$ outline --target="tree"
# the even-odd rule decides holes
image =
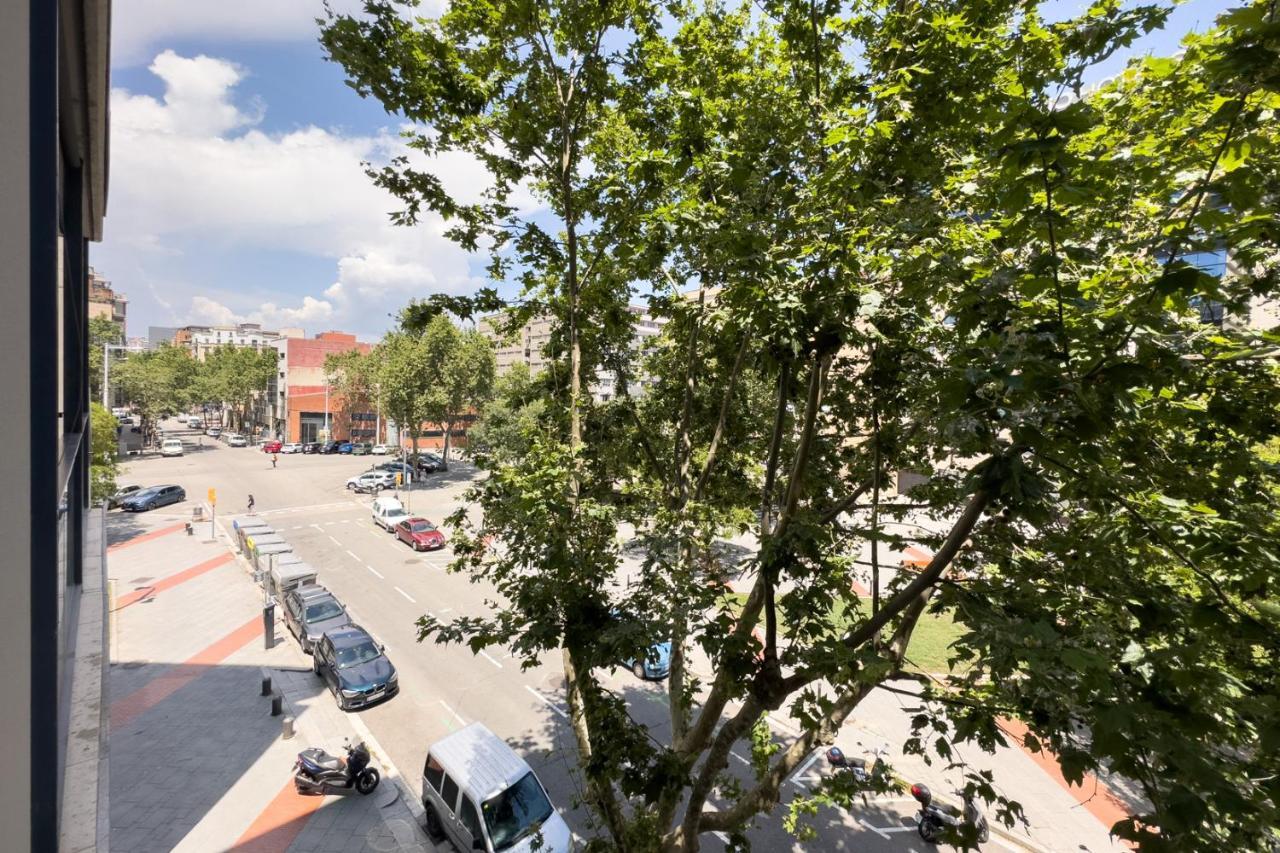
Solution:
[[[198,377],[202,371],[199,364],[185,349],[162,343],[157,349],[132,354],[113,369],[113,384],[118,384],[125,398],[138,408],[142,421],[143,436],[150,440],[154,437],[154,425],[159,419],[177,414],[192,403]]]
[[[524,457],[530,452],[532,445],[544,431],[543,426],[548,415],[546,384],[535,381],[527,365],[517,362],[496,379],[492,396],[480,409],[477,419],[468,431],[468,448],[482,466],[488,467],[493,463],[508,464]],[[541,438],[551,438],[551,433],[545,433]]]
[[[564,225],[561,243],[504,206],[456,206],[433,177],[399,164],[376,178],[405,201],[408,224],[424,205],[455,219],[463,246],[514,229],[515,242],[492,239],[494,276],[519,275],[528,301],[556,321],[559,402],[523,457],[496,457],[472,496],[483,519],[457,514],[459,566],[499,591],[492,614],[444,623],[424,616],[419,637],[509,647],[529,665],[560,653],[588,801],[617,848],[695,850],[704,832],[725,832],[741,843],[751,820],[779,804],[784,780],[878,685],[900,690],[910,640],[925,613],[947,610],[963,628],[950,677],[918,687],[926,704],[904,749],[949,757],[952,742],[1002,743],[1001,715],[1022,719],[1030,747],[1053,750],[1069,780],[1103,767],[1138,784],[1150,808],[1114,828],[1146,849],[1264,849],[1274,842],[1280,799],[1276,472],[1256,451],[1280,432],[1274,333],[1202,326],[1196,305],[1211,300],[1240,312],[1253,297],[1275,298],[1280,158],[1275,127],[1280,59],[1274,2],[1248,4],[1188,41],[1179,60],[1143,59],[1097,91],[1085,92],[1086,71],[1164,20],[1168,8],[1097,3],[1078,18],[1047,24],[1034,4],[762,3],[734,10],[715,3],[673,7],[661,30],[648,25],[647,9],[455,1],[439,22],[406,22],[392,5],[368,3],[369,19],[330,18],[324,41],[360,90],[423,126],[423,151],[473,150],[503,189],[526,177]],[[607,318],[640,280],[655,282],[651,309],[668,320],[645,397],[593,407],[580,386],[617,349],[610,333],[584,348],[583,316]],[[593,674],[671,637],[671,738],[656,743]],[[891,472],[925,467],[933,476],[910,494],[933,556],[919,572],[887,572],[882,559],[909,510],[886,494]],[[704,581],[716,537],[750,529],[759,545],[745,566],[754,585],[743,603]],[[635,583],[617,592],[618,528],[633,523],[646,555]],[[848,805],[858,791],[842,778],[789,805],[797,833],[816,800]],[[744,786],[726,774],[731,746],[749,741],[756,777]],[[803,730],[792,742],[771,744],[763,720],[783,707]],[[1014,820],[1019,806],[997,795],[988,775],[969,773],[967,786]],[[1237,262],[1220,278],[1200,272],[1188,256],[1225,249]],[[852,590],[865,546],[875,596],[866,602]],[[491,292],[474,301],[427,300],[420,313],[492,305]],[[572,261],[578,226],[590,222],[587,275]],[[694,646],[711,664],[704,674],[686,664]],[[584,93],[572,85],[576,68],[592,69]]]
[[[119,439],[118,438],[118,421],[112,413],[99,403],[90,403],[90,480],[91,502],[96,505],[103,503],[116,492],[116,480]]]
[[[416,456],[422,425],[428,418],[427,401],[434,380],[428,369],[428,360],[423,336],[414,332],[396,331],[387,335],[371,354],[377,366],[371,375],[375,377],[376,394],[381,410],[396,423],[399,429],[410,433],[412,452]]]
[[[101,400],[103,391],[105,345],[118,345],[123,342],[120,327],[107,316],[96,316],[89,319],[89,374],[90,400]]]
[[[255,403],[267,393],[268,385],[277,368],[277,358],[275,349],[260,349],[224,345],[215,348],[208,353],[204,362],[200,364],[199,373],[203,380],[200,384],[207,401],[217,402],[219,408],[232,411],[234,428],[243,431],[247,429]]]
[[[491,342],[477,330],[461,330],[442,314],[430,320],[422,333],[422,345],[424,349],[424,370],[430,381],[423,403],[427,421],[441,425],[444,433],[443,457],[447,463],[452,432],[459,419],[469,413],[475,413],[491,395],[496,372],[496,360]]]
[[[325,372],[335,391],[340,395],[349,410],[366,411],[374,405],[378,396],[378,356],[374,353],[363,353],[357,348],[345,352],[328,354],[325,360]]]

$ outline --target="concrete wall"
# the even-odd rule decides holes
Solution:
[[[0,478],[7,486],[0,490],[0,542],[4,542],[4,558],[0,565],[0,670],[5,673],[6,688],[0,692],[0,714],[5,734],[5,772],[0,774],[0,821],[6,850],[28,850],[31,834],[30,768],[31,764],[31,518],[30,497],[31,453],[26,414],[31,408],[30,369],[30,284],[31,278],[29,98],[29,2],[0,2],[0,152],[0,259],[0,277],[5,311],[0,311],[0,362],[7,366],[0,374],[0,395],[12,416],[0,421],[0,440],[7,449],[0,456]]]

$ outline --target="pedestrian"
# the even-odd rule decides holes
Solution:
[[[247,510],[248,514],[252,514],[254,510],[255,502],[253,495],[249,493],[248,498],[248,506]]]
[[[278,457],[276,453],[273,453],[271,457],[271,461],[273,469],[277,468],[277,463]]]

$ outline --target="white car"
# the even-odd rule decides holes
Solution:
[[[390,532],[394,532],[395,526],[409,517],[400,501],[392,497],[381,497],[374,500],[372,507],[372,518],[375,523]]]
[[[370,451],[374,455],[387,455],[389,451],[388,445],[382,444],[375,444]]]
[[[248,441],[246,437],[242,435],[233,433],[226,436],[226,442],[229,447],[248,447]]]
[[[281,444],[280,453],[285,454],[301,453],[302,449],[302,445],[299,443],[290,443]]]
[[[172,438],[164,440],[161,445],[161,455],[165,457],[182,456],[184,452],[183,445],[180,439]]]
[[[371,493],[379,489],[396,487],[394,474],[388,472],[375,470],[366,472],[346,480],[346,489],[354,491]]]
[[[192,416],[187,419],[187,426],[192,429],[199,429],[202,425],[202,419],[196,416]]]
[[[215,438],[219,438],[221,436],[222,432],[221,428],[217,427],[211,427],[205,430],[205,435]]]

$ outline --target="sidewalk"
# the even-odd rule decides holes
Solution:
[[[296,644],[277,619],[274,649],[264,649],[261,591],[221,534],[211,541],[209,523],[198,524],[196,536],[186,536],[180,516],[157,513],[108,516],[111,661],[109,677],[111,850],[121,853],[243,851],[262,853],[349,851],[424,853],[432,850],[371,743],[384,782],[369,796],[302,797],[293,790],[292,771],[296,753],[312,745],[340,755],[343,739],[364,740],[363,728],[338,709]],[[270,716],[270,698],[260,695],[264,667],[283,691],[288,709],[296,718],[294,738],[282,739],[282,718]]]

